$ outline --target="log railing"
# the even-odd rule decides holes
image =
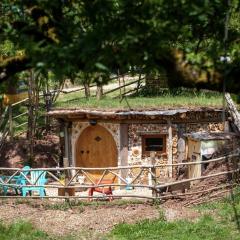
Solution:
[[[46,198],[89,198],[86,194],[80,194],[84,191],[92,187],[96,188],[111,187],[115,190],[127,190],[125,191],[117,191],[113,193],[113,197],[129,198],[130,197],[156,199],[166,199],[172,197],[174,198],[186,195],[195,194],[190,192],[173,194],[169,191],[165,190],[177,185],[180,186],[189,183],[199,181],[210,178],[214,178],[220,176],[228,176],[230,175],[238,178],[240,168],[239,153],[235,153],[230,155],[200,162],[186,162],[170,164],[142,165],[127,166],[103,168],[84,168],[78,167],[56,168],[33,168],[28,171],[46,171],[46,177],[48,181],[43,187],[48,190]],[[207,175],[191,178],[187,178],[180,180],[173,180],[169,183],[169,178],[164,178],[160,176],[160,170],[169,167],[198,165],[200,164],[215,163],[227,166],[224,171],[215,172]],[[13,182],[15,177],[21,175],[24,170],[20,168],[0,168],[0,192],[4,185],[10,189],[25,187],[24,186],[32,187],[36,186],[38,179],[33,183],[28,175],[25,177],[26,181],[26,185],[19,185]],[[55,191],[55,194],[48,194],[48,191],[61,188],[68,189],[73,188],[82,191],[77,196],[69,196],[69,194],[60,197]],[[206,187],[205,191],[213,191],[214,189],[221,189],[230,187],[229,183],[225,183],[213,188]],[[5,196],[1,194],[0,198],[18,198],[22,196],[10,195]],[[122,170],[128,171],[128,178],[124,178],[121,174]],[[100,183],[107,179],[112,179],[116,179],[111,183]],[[138,189],[140,188],[144,189],[144,191],[132,191],[127,189]],[[102,198],[107,196],[99,195],[97,196],[93,196],[93,198]],[[34,198],[39,198],[39,196],[28,196]],[[231,185],[236,184],[234,181]]]

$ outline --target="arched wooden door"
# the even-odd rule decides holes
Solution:
[[[117,166],[117,149],[116,144],[110,132],[103,127],[99,125],[90,126],[83,130],[77,141],[76,146],[76,166],[79,167],[97,168],[100,167],[113,167]],[[100,172],[95,171],[94,174],[99,176]]]

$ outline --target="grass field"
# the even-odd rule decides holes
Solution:
[[[115,227],[111,234],[112,239],[127,240],[137,239],[180,240],[240,240],[240,230],[237,223],[240,221],[240,197],[239,192],[235,196],[233,201],[228,198],[224,200],[206,204],[203,204],[196,208],[202,215],[196,222],[192,222],[185,220],[171,222],[167,222],[163,219],[159,219],[154,221],[144,221],[134,225],[122,224]]]
[[[94,96],[88,99],[84,98],[83,93],[79,92],[72,93],[68,94],[64,94],[60,95],[54,107],[66,108],[73,107],[92,108],[111,109],[109,108],[118,109],[126,109],[131,108],[135,109],[142,108],[165,108],[188,107],[192,108],[197,107],[222,107],[222,96],[220,93],[210,92],[193,92],[184,93],[184,92],[174,94],[168,92],[162,95],[150,97],[144,96],[128,97],[121,100],[118,98],[114,98],[114,95],[109,95],[98,101]]]

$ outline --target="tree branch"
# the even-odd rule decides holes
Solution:
[[[9,78],[19,72],[29,69],[30,67],[29,62],[30,64],[30,59],[25,56],[17,56],[13,57],[10,57],[0,62],[0,83],[1,83],[8,80]]]

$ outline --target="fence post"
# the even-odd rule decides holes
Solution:
[[[65,180],[64,187],[64,196],[66,196],[65,201],[66,202],[69,204],[70,200],[69,202],[69,191],[68,187],[69,181],[69,176],[68,169],[64,169]]]
[[[12,142],[13,138],[13,134],[14,136],[13,129],[13,118],[12,105],[9,105],[9,125],[10,139]]]
[[[155,163],[156,161],[155,156],[155,152],[150,152],[150,161],[151,167],[150,172],[151,170],[152,185],[155,187],[152,190],[152,197],[156,198],[157,197],[156,184],[157,184],[156,179],[156,170]]]

